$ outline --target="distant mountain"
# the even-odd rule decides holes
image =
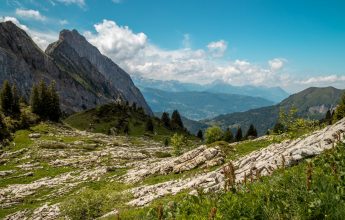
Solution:
[[[220,114],[245,111],[250,109],[257,108],[264,106],[268,106],[274,103],[262,98],[231,94],[227,94],[204,92],[191,91],[183,92],[170,92],[149,88],[143,88],[142,91],[146,100],[154,112],[162,112],[164,111],[171,112],[176,109],[184,116],[193,120],[197,120],[214,117]]]
[[[250,124],[254,124],[258,131],[259,135],[263,135],[267,130],[272,128],[276,122],[278,117],[280,107],[287,109],[294,105],[298,110],[299,116],[312,119],[320,119],[324,116],[328,109],[334,108],[345,90],[342,90],[331,87],[321,88],[312,87],[292,95],[277,105],[254,109],[244,112],[239,112],[228,114],[218,116],[212,119],[204,120],[201,122],[209,125],[213,124],[217,124],[224,128],[230,127],[228,128],[236,129],[239,125],[246,131]]]
[[[11,22],[0,22],[0,85],[4,80],[8,80],[17,85],[21,95],[28,99],[32,86],[40,80],[49,82],[55,79],[63,110],[70,113],[102,104],[111,102],[119,98],[130,103],[136,102],[138,106],[142,106],[148,114],[152,114],[151,108],[147,105],[139,89],[135,87],[129,75],[108,58],[104,56],[82,36],[75,30],[72,31],[66,30],[61,31],[58,41],[48,46],[46,53],[41,50],[26,33]]]
[[[166,81],[150,79],[134,76],[133,79],[134,83],[141,89],[148,88],[152,88],[170,92],[187,92],[193,91],[217,93],[235,94],[248,96],[259,97],[278,103],[290,95],[285,91],[279,87],[274,87],[252,86],[233,86],[220,80],[217,80],[209,84],[204,85],[191,83],[183,83],[178,81],[172,80]]]

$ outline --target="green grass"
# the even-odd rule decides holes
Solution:
[[[312,168],[308,168],[308,162],[307,161],[288,169],[275,171],[271,177],[263,177],[258,181],[244,185],[237,185],[233,191],[205,194],[201,193],[197,196],[188,195],[176,201],[176,206],[172,208],[169,202],[163,203],[163,218],[168,218],[173,215],[175,219],[209,219],[210,212],[213,207],[217,209],[214,219],[342,219],[345,215],[345,145],[343,144],[332,150],[326,151],[321,155],[311,160]],[[157,212],[151,213],[147,212],[144,218],[138,216],[138,219],[156,219]],[[307,176],[311,178],[310,188],[308,190]],[[308,169],[311,170],[311,175],[307,175]],[[153,208],[156,206],[152,205],[149,207]],[[133,219],[137,219],[134,215]]]

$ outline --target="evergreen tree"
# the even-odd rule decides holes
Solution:
[[[253,124],[251,124],[247,132],[245,137],[247,138],[251,136],[252,137],[257,137],[257,131]]]
[[[15,85],[13,85],[12,88],[13,99],[12,106],[12,115],[17,116],[21,115],[20,114],[20,100],[19,96],[18,91]]]
[[[124,132],[127,136],[129,133],[129,126],[127,122],[124,127]]]
[[[161,120],[163,123],[164,127],[169,128],[171,127],[170,122],[170,120],[169,113],[165,112],[163,112],[161,119]]]
[[[231,128],[227,128],[225,132],[224,131],[224,135],[223,140],[230,143],[231,142],[233,141],[233,135],[230,129]]]
[[[279,122],[277,122],[274,126],[273,128],[273,132],[276,134],[282,134],[286,130],[283,124]]]
[[[61,111],[60,106],[59,97],[56,90],[56,85],[55,81],[52,81],[49,87],[48,91],[49,99],[50,103],[48,103],[48,118],[51,120],[56,122],[59,121],[59,120],[61,116]]]
[[[48,119],[49,117],[49,107],[51,102],[51,98],[47,88],[46,84],[42,79],[39,84],[39,88],[40,102],[39,116],[44,119]]]
[[[38,115],[40,114],[40,110],[41,102],[40,97],[39,90],[37,85],[34,85],[32,88],[30,99],[30,103],[33,114],[34,113]]]
[[[203,134],[202,130],[199,130],[197,134],[197,137],[201,140],[203,140]]]
[[[334,118],[333,116],[335,122],[345,117],[345,92],[341,98],[340,102],[335,111],[334,116]]]
[[[330,108],[326,113],[325,118],[320,120],[321,123],[325,123],[329,125],[330,125],[332,124],[333,114],[332,115]]]
[[[10,133],[7,128],[2,115],[0,112],[0,143],[4,141],[5,139],[10,138]]]
[[[12,115],[13,97],[12,90],[10,85],[8,81],[6,80],[5,80],[1,89],[0,93],[1,109],[3,113],[7,116],[8,116]]]
[[[176,129],[180,129],[184,128],[182,120],[180,115],[178,111],[176,110],[174,110],[172,114],[171,120],[171,124],[172,128]]]
[[[236,142],[237,141],[241,141],[243,137],[241,126],[240,128],[239,126],[235,137]]]
[[[154,130],[154,126],[153,122],[151,118],[150,118],[146,121],[145,130],[149,132],[153,132]]]
[[[169,146],[169,142],[168,138],[165,138],[164,142],[164,146],[167,147]]]
[[[136,102],[133,102],[132,104],[132,108],[135,112],[137,110],[137,106]]]

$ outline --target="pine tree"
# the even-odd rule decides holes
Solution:
[[[202,130],[199,130],[197,134],[197,137],[201,140],[203,140],[203,134]]]
[[[251,124],[247,132],[245,137],[247,138],[250,137],[257,137],[257,133],[256,129],[253,124]]]
[[[237,141],[241,141],[243,137],[242,131],[241,127],[239,127],[236,134],[235,139]]]
[[[12,114],[13,116],[17,116],[17,118],[20,114],[20,99],[17,88],[16,89],[15,83],[12,87],[13,100],[12,105]]]
[[[48,89],[48,92],[50,103],[48,103],[48,115],[49,119],[56,122],[59,121],[59,120],[61,116],[61,111],[60,106],[59,97],[56,90],[56,85],[55,81],[52,81]]]
[[[340,120],[345,117],[345,92],[341,98],[340,102],[335,111],[333,119],[335,122],[339,120]]]
[[[231,142],[233,141],[233,135],[230,129],[228,128],[227,128],[224,134],[223,140],[230,143]]]
[[[8,81],[6,80],[5,80],[1,89],[0,93],[1,109],[5,116],[9,116],[12,115],[13,96],[11,87]]]
[[[154,131],[154,127],[153,122],[151,118],[150,118],[146,121],[145,130],[149,132],[153,132]]]
[[[40,110],[41,102],[40,97],[39,90],[37,85],[34,85],[32,88],[30,99],[30,103],[33,114],[34,113],[38,115],[40,114]]]
[[[274,125],[273,130],[273,132],[276,134],[281,134],[286,131],[286,130],[283,124],[279,122],[278,122]]]
[[[1,113],[0,114],[0,142],[1,142],[6,139],[10,137],[10,134],[3,119],[3,117]]]
[[[51,98],[47,88],[46,83],[42,80],[41,80],[38,87],[39,88],[40,102],[39,116],[44,119],[48,119],[49,117],[49,103],[51,103]]]
[[[180,115],[178,111],[176,110],[174,110],[172,114],[171,121],[171,127],[175,129],[182,129],[184,128],[182,120]]]
[[[127,136],[128,135],[130,130],[129,127],[128,123],[126,123],[124,127],[124,132]]]
[[[169,113],[165,112],[163,112],[161,119],[161,120],[163,123],[164,127],[169,128],[171,127],[170,122],[170,120]]]

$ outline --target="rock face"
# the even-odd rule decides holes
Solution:
[[[76,48],[72,47],[73,42],[62,40],[67,39],[62,36],[67,31],[63,31],[59,41],[50,46],[47,51],[49,54],[43,52],[32,40],[26,33],[11,22],[10,21],[0,23],[0,85],[5,79],[16,84],[21,94],[28,99],[33,85],[42,79],[47,82],[55,80],[57,85],[57,89],[60,96],[62,109],[67,112],[73,112],[103,104],[113,101],[120,97],[126,101],[135,102],[144,108],[147,113],[151,114],[151,110],[147,105],[139,90],[133,84],[128,74],[123,71],[109,59],[100,54],[98,50],[90,44],[81,36],[75,30],[72,35],[77,35],[85,40],[78,44]],[[93,50],[88,50],[88,52],[97,54],[109,63],[99,61],[95,66],[88,58],[80,55],[75,49],[82,46],[86,49],[93,47]],[[107,72],[111,77],[100,71],[103,65],[107,66],[110,62],[120,70],[122,74],[116,74],[107,68]],[[112,83],[117,80],[119,83]]]
[[[262,176],[271,174],[273,170],[283,166],[290,166],[299,162],[300,160],[320,154],[326,149],[330,149],[338,142],[344,142],[345,138],[345,118],[335,124],[315,132],[308,136],[293,140],[286,141],[278,144],[273,144],[265,148],[253,152],[233,162],[237,182],[242,182],[246,174],[248,178],[252,173],[254,180],[258,174]],[[223,167],[222,167],[214,171],[207,173],[198,175],[190,178],[170,181],[153,185],[137,187],[131,190],[135,198],[135,199],[128,203],[131,205],[138,206],[146,205],[153,200],[168,194],[175,194],[183,190],[201,188],[205,191],[216,191],[224,188],[224,180]]]
[[[64,30],[60,32],[59,40],[49,45],[46,50],[46,53],[52,57],[61,67],[69,69],[90,84],[95,88],[95,93],[100,92],[109,96],[115,98],[119,95],[125,100],[143,107],[147,113],[152,114],[150,109],[140,91],[134,84],[129,75],[110,59],[99,52],[97,48],[92,45],[81,35],[75,30],[70,31],[68,30]]]

